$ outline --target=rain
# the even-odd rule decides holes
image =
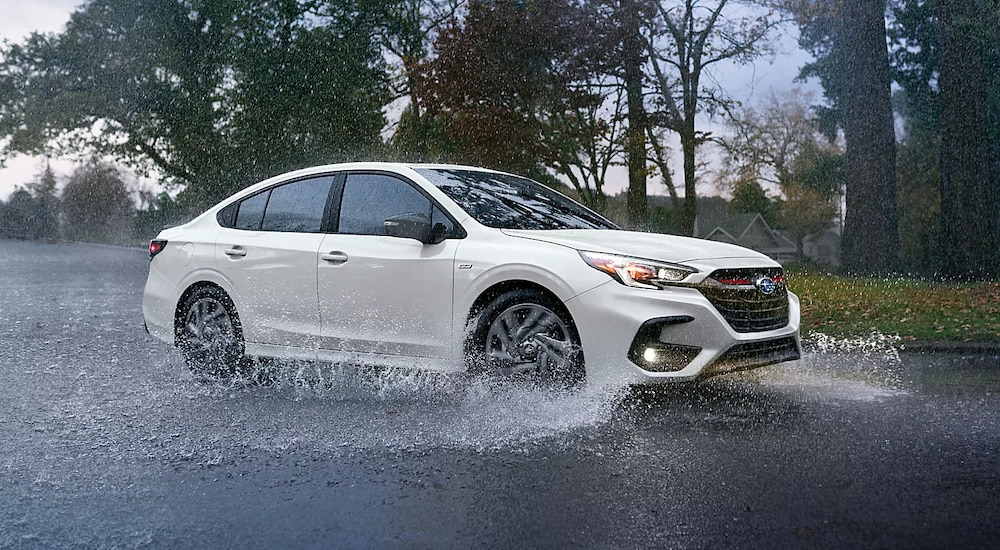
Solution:
[[[734,1],[730,0],[390,0],[360,5],[345,0],[225,1],[41,0],[10,11],[0,24],[0,548],[834,548],[992,548],[1000,538],[1000,76],[996,3],[959,0]],[[783,264],[776,272],[801,299],[801,359],[682,383],[638,387],[617,383],[555,387],[527,379],[382,365],[251,358],[249,370],[227,377],[191,372],[180,351],[144,330],[143,295],[151,259],[145,243],[259,181],[313,165],[369,160],[475,165],[515,174],[478,183],[508,190],[504,200],[466,198],[487,217],[550,228],[588,226],[694,237],[750,248]],[[310,225],[284,227],[333,234],[331,210],[319,192]],[[462,197],[465,171],[440,171],[445,192]],[[554,189],[533,197],[523,191],[522,176]]]

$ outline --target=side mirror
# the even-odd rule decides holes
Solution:
[[[385,219],[384,224],[385,234],[393,237],[414,239],[426,244],[437,244],[444,240],[443,231],[444,227],[441,223],[433,227],[430,220],[424,213],[405,213]]]

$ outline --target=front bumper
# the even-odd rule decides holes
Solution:
[[[736,332],[707,298],[694,288],[674,287],[658,290],[635,289],[611,281],[565,302],[579,330],[586,363],[588,380],[598,384],[651,384],[688,381],[724,373],[752,368],[798,358],[800,354],[799,327],[800,310],[797,297],[789,292],[788,324],[781,328],[759,332]],[[651,325],[659,334],[653,336],[664,353],[675,353],[679,364],[663,367],[645,365],[635,344],[644,329],[648,332]],[[650,325],[650,320],[667,319],[673,321]]]

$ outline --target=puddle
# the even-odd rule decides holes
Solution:
[[[437,448],[482,450],[521,447],[526,444],[605,424],[611,420],[622,398],[623,391],[598,388],[587,388],[571,391],[452,374],[319,363],[284,362],[273,373],[269,384],[263,386],[215,381],[202,382],[201,392],[206,396],[224,400],[227,407],[240,411],[233,424],[241,426],[257,421],[253,432],[246,434],[257,448],[289,448],[302,444],[316,444],[327,449],[371,449],[414,450]],[[276,415],[267,411],[285,411]]]
[[[836,338],[813,332],[804,338],[802,359],[796,361],[772,366],[743,374],[747,379],[759,381],[763,386],[785,389],[820,400],[874,401],[908,394],[901,373],[902,361],[897,347],[899,338],[875,332],[865,337]]]

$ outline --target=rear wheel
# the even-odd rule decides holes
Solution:
[[[232,376],[241,372],[245,361],[242,333],[236,312],[231,300],[222,290],[215,287],[206,287],[191,294],[180,307],[177,330],[177,341],[187,365],[196,374],[225,377]]]
[[[522,377],[543,382],[565,385],[577,385],[585,379],[584,361],[578,334],[570,316],[560,302],[538,291],[527,289],[519,289],[503,293],[487,305],[475,319],[466,349],[470,370],[477,373],[507,377]]]

